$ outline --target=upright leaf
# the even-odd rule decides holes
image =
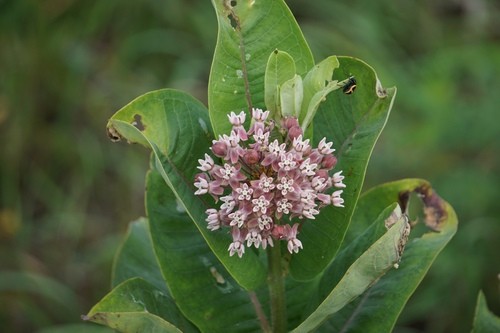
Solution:
[[[189,221],[189,217],[178,204],[172,192],[165,184],[160,174],[156,171],[151,171],[147,178],[147,189],[146,204],[154,247],[157,254],[162,272],[166,280],[169,289],[181,311],[203,332],[241,332],[258,331],[259,327],[255,312],[251,304],[249,294],[240,287],[219,262],[205,242],[196,227]]]
[[[340,66],[336,56],[330,56],[314,66],[306,75],[303,82],[304,94],[303,101],[299,117],[299,122],[304,132],[309,126],[313,120],[320,103],[324,101],[327,95],[332,91],[339,88],[338,84],[338,80],[332,80],[333,71]]]
[[[303,84],[301,76],[296,74],[293,78],[283,83],[280,87],[280,100],[281,112],[283,117],[292,116],[298,118],[300,113],[301,108],[303,101]]]
[[[297,74],[304,75],[313,65],[313,58],[309,48],[293,16],[283,0],[249,1],[242,1],[212,0],[218,18],[218,37],[210,75],[208,95],[210,119],[216,136],[230,131],[230,125],[227,121],[226,115],[232,111],[239,112],[244,109],[248,113],[252,107],[265,108],[264,83],[264,77],[269,55],[276,49],[286,52],[295,60]]]
[[[167,292],[166,285],[161,273],[153,248],[150,236],[148,220],[143,217],[129,224],[129,228],[126,236],[115,256],[113,264],[112,277],[112,286],[115,287],[121,283],[131,278],[140,277],[153,285],[159,289]]]
[[[245,288],[254,289],[265,280],[265,268],[254,253],[250,252],[242,258],[229,257],[227,248],[232,240],[227,234],[211,232],[206,228],[205,211],[211,205],[203,199],[194,195],[194,176],[197,171],[197,159],[202,158],[205,153],[209,151],[209,145],[213,137],[211,132],[206,109],[201,103],[186,93],[169,89],[165,89],[148,93],[139,97],[120,110],[109,120],[108,129],[111,137],[117,139],[123,137],[130,142],[137,142],[153,150],[154,162],[164,179],[196,225],[212,250],[234,278]]]
[[[427,272],[435,258],[454,235],[457,228],[457,220],[453,208],[433,191],[428,182],[417,179],[407,179],[378,186],[366,192],[361,198],[353,220],[353,233],[361,229],[356,224],[367,226],[376,216],[376,212],[395,202],[399,202],[402,207],[407,207],[408,194],[414,191],[422,198],[426,215],[426,223],[432,230],[408,241],[398,269],[392,270],[383,277],[371,288],[359,298],[331,317],[317,332],[390,332],[408,299],[413,293]],[[350,240],[355,237],[350,235]]]
[[[318,142],[324,137],[333,142],[337,151],[338,163],[335,169],[342,170],[345,177],[344,182],[347,186],[342,195],[345,201],[345,208],[329,207],[324,208],[314,222],[305,224],[299,236],[303,245],[303,250],[293,256],[290,265],[291,274],[297,279],[302,280],[311,279],[321,272],[333,259],[341,244],[348,226],[362,186],[368,162],[375,143],[379,136],[388,118],[396,92],[395,88],[385,89],[381,88],[375,73],[371,67],[359,60],[348,57],[338,57],[340,65],[334,73],[334,79],[343,79],[351,75],[355,75],[358,81],[358,88],[353,95],[347,95],[338,90],[328,95],[325,102],[321,103],[314,119],[314,141]]]
[[[475,313],[472,333],[487,333],[500,332],[500,318],[492,313],[488,308],[486,303],[485,296],[481,290],[478,295]]]
[[[285,82],[293,78],[296,72],[295,64],[293,58],[287,53],[276,49],[276,50],[271,53],[268,60],[265,73],[265,81],[264,85],[265,89],[265,104],[270,113],[270,119],[275,119],[281,115],[280,88],[283,84]]]

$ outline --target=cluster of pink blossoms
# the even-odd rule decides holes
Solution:
[[[211,208],[206,211],[208,228],[213,231],[225,226],[231,228],[233,241],[228,250],[231,256],[237,253],[241,258],[245,251],[245,245],[265,248],[274,245],[273,240],[286,240],[289,253],[298,252],[303,245],[297,238],[299,223],[292,223],[294,219],[314,219],[321,207],[328,205],[343,207],[342,190],[335,190],[332,194],[325,193],[332,187],[339,189],[345,188],[341,170],[330,177],[329,171],[333,169],[337,161],[333,154],[332,143],[323,138],[316,148],[312,148],[308,140],[303,140],[302,131],[296,118],[288,117],[282,120],[281,128],[275,128],[274,122],[266,120],[270,112],[253,108],[252,113],[253,123],[248,131],[244,130],[245,112],[236,115],[233,111],[228,117],[233,127],[230,136],[224,135],[213,141],[211,149],[214,155],[224,160],[223,165],[219,165],[206,153],[204,159],[199,159],[201,173],[195,176],[196,195],[211,194],[217,202],[222,201],[219,209]],[[271,133],[279,133],[284,142],[270,139]]]

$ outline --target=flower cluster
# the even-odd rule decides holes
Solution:
[[[240,258],[245,253],[245,245],[265,248],[274,245],[274,240],[285,240],[290,253],[297,253],[303,244],[297,239],[300,223],[293,223],[294,220],[315,219],[321,207],[328,205],[343,207],[342,190],[346,186],[343,182],[344,177],[340,171],[330,176],[329,171],[333,169],[337,161],[333,154],[332,143],[323,138],[319,143],[317,148],[312,148],[308,139],[304,140],[302,131],[296,118],[290,117],[284,118],[279,126],[272,121],[266,121],[270,111],[252,109],[252,125],[247,132],[243,126],[246,114],[242,111],[238,116],[233,112],[228,116],[232,126],[231,134],[219,136],[219,140],[214,140],[211,149],[213,154],[223,160],[222,165],[216,164],[211,156],[205,153],[205,159],[199,159],[199,168],[202,172],[195,176],[196,195],[211,194],[217,202],[221,202],[219,209],[211,208],[206,211],[208,228],[213,231],[225,226],[231,228],[233,241],[228,250],[231,256],[237,253]],[[337,189],[328,195],[327,191],[333,187]],[[283,140],[270,139],[276,135]]]

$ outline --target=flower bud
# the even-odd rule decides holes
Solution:
[[[299,124],[297,118],[293,117],[284,117],[282,121],[282,126],[288,130],[293,127],[299,126]]]
[[[289,138],[292,140],[298,137],[303,134],[303,132],[299,125],[295,126],[293,126],[289,129],[288,134]]]
[[[211,149],[214,154],[219,157],[223,157],[226,156],[227,150],[227,145],[223,142],[219,141],[215,141],[217,142],[214,142]]]
[[[281,239],[285,238],[285,226],[283,225],[275,225],[273,229],[272,230],[272,236],[276,239]]]
[[[260,155],[259,152],[253,149],[246,151],[243,157],[243,161],[244,160],[246,164],[251,165],[258,163],[260,159]]]
[[[337,162],[337,158],[333,155],[326,155],[325,157],[324,155],[322,162],[322,166],[327,169],[330,170],[335,167],[335,166]]]

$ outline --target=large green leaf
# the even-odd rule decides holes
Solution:
[[[269,56],[275,49],[288,53],[295,62],[297,74],[304,75],[313,65],[314,61],[309,48],[293,16],[283,0],[245,1],[212,0],[218,18],[218,38],[216,46],[210,75],[208,95],[210,118],[216,135],[230,132],[231,126],[227,120],[226,115],[232,111],[239,112],[243,109],[248,113],[252,107],[265,108],[264,85],[264,75]]]
[[[134,278],[124,282],[116,287],[97,304],[89,312],[83,319],[88,320],[108,326],[121,332],[151,332],[182,333],[182,330],[176,327],[172,324],[164,319],[169,316],[168,309],[165,304],[172,301],[162,291],[140,278]]]
[[[229,235],[207,230],[205,220],[206,216],[205,210],[211,206],[205,199],[194,195],[194,176],[197,171],[197,159],[203,157],[204,153],[208,152],[212,136],[206,108],[198,101],[186,93],[169,89],[165,89],[148,93],[137,98],[117,112],[108,122],[108,132],[113,139],[119,139],[123,137],[129,141],[139,143],[153,150],[154,161],[164,179],[196,225],[212,250],[234,278],[244,287],[248,289],[254,289],[265,280],[265,269],[255,254],[250,252],[242,258],[228,256],[227,248],[231,241]]]
[[[158,172],[152,170],[147,176],[147,189],[146,204],[154,247],[159,260],[160,266],[170,291],[182,312],[203,332],[246,332],[259,331],[259,324],[257,320],[255,311],[251,304],[249,294],[240,287],[219,262],[201,236],[197,228],[189,221],[189,217],[178,203],[170,189],[166,185]],[[249,275],[254,273],[249,271]]]
[[[150,236],[149,224],[146,218],[141,218],[129,224],[129,228],[126,236],[115,256],[112,273],[112,286],[115,287],[121,283],[131,278],[140,277],[147,281],[159,289],[167,292],[166,285],[161,273],[153,248]]]
[[[487,333],[500,332],[500,318],[496,316],[488,309],[485,298],[484,294],[481,292],[479,292],[477,300],[476,308],[475,313],[472,333]]]
[[[361,197],[346,238],[355,242],[356,236],[360,230],[367,228],[370,224],[385,207],[398,201],[404,209],[408,204],[409,193],[416,192],[422,199],[426,216],[426,224],[431,230],[418,237],[410,238],[407,244],[398,269],[391,270],[357,300],[349,304],[329,319],[318,332],[387,332],[391,331],[402,309],[425,275],[436,257],[453,236],[457,228],[457,221],[455,213],[452,207],[435,193],[427,181],[416,179],[407,179],[382,185],[369,190]],[[342,274],[342,264],[333,268],[338,268]],[[349,252],[347,246],[343,252]],[[329,288],[324,283],[322,288]],[[327,278],[323,282],[330,283]],[[337,259],[333,262],[334,266]]]
[[[360,295],[398,262],[401,254],[400,245],[405,243],[408,236],[407,229],[409,226],[407,219],[398,208],[399,212],[394,220],[394,225],[352,263],[338,283],[315,310],[296,328],[292,332],[296,333],[313,331],[333,314],[340,310],[347,304]]]
[[[166,284],[159,267],[158,261],[153,248],[148,220],[144,218],[141,218],[136,221],[131,223],[126,237],[116,255],[113,266],[112,279],[112,285],[115,287],[129,279],[139,277],[151,284],[165,296],[161,305],[164,310],[164,319],[182,329],[183,332],[199,332],[182,314],[176,304],[167,288]]]
[[[313,223],[305,223],[299,236],[304,249],[292,257],[290,268],[291,274],[297,279],[302,280],[311,279],[321,272],[332,261],[342,242],[362,187],[368,161],[374,146],[388,118],[396,92],[395,88],[382,89],[372,68],[360,60],[348,57],[338,57],[340,67],[334,71],[334,79],[342,80],[352,74],[358,79],[358,89],[351,95],[343,94],[341,90],[330,93],[324,102],[320,104],[314,120],[314,141],[317,142],[324,137],[333,142],[338,159],[336,170],[342,170],[346,177],[344,182],[347,186],[342,195],[345,201],[345,208],[325,207]]]

